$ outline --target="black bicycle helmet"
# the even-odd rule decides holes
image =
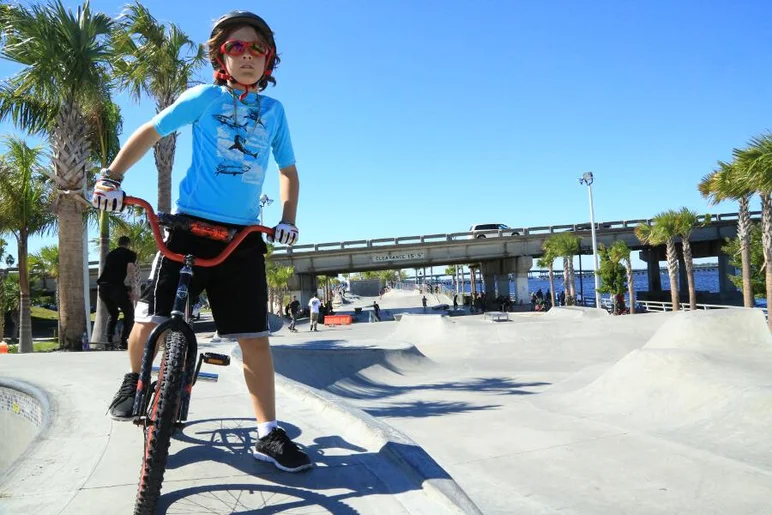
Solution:
[[[270,46],[274,54],[276,53],[276,46],[273,36],[273,32],[267,23],[259,16],[251,12],[242,10],[234,10],[220,17],[214,24],[210,35],[210,39],[214,37],[217,31],[233,25],[250,25],[261,35],[267,39],[266,43]],[[212,65],[216,69],[220,66],[216,61],[212,60]]]
[[[260,84],[262,90],[265,87],[268,81],[274,82],[272,78],[270,77],[279,60],[276,54],[276,47],[273,32],[265,20],[259,16],[251,12],[242,10],[234,10],[222,16],[215,21],[209,39],[213,39],[218,32],[231,26],[244,25],[252,26],[266,41],[270,48],[270,52],[266,64],[266,69],[263,75],[257,84]],[[227,72],[223,63],[219,56],[210,55],[210,61],[215,71],[215,79],[221,79],[233,81]]]

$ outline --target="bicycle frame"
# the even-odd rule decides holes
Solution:
[[[197,340],[193,331],[188,323],[189,311],[189,291],[194,271],[194,266],[215,266],[223,262],[251,232],[262,232],[273,237],[273,230],[260,225],[248,226],[237,232],[219,226],[196,222],[192,224],[182,221],[173,215],[161,213],[157,215],[149,203],[136,197],[126,197],[124,203],[128,205],[137,205],[145,209],[159,251],[170,260],[183,263],[179,276],[178,284],[170,318],[153,329],[146,343],[132,413],[137,424],[145,424],[145,414],[152,394],[151,387],[152,366],[158,341],[167,330],[178,331],[185,336],[188,346],[185,362],[183,386],[177,419],[178,423],[184,422],[187,418],[192,388],[196,381],[202,362],[206,357],[202,354],[196,366],[197,351]],[[160,228],[161,224],[176,227],[184,225],[184,229],[194,234],[222,241],[229,241],[228,245],[216,258],[200,259],[190,255],[183,255],[170,251],[163,240]]]

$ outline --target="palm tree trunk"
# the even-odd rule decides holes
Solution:
[[[0,341],[2,341],[4,337],[5,322],[5,308],[6,304],[5,293],[5,287],[4,283],[7,271],[0,271]]]
[[[684,259],[684,263],[686,268],[689,297],[690,310],[696,310],[696,291],[694,281],[693,258],[690,243],[688,238],[682,238],[682,244]]]
[[[58,211],[60,260],[59,279],[59,313],[61,325],[63,348],[69,350],[82,350],[81,338],[86,329],[85,323],[84,289],[82,268],[84,263],[83,250],[82,215],[77,205],[71,199],[60,199]]]
[[[101,299],[97,295],[97,308],[94,326],[92,333],[92,342],[100,343],[103,342],[108,343],[106,334],[107,326],[107,320],[109,315],[105,306]],[[100,232],[99,243],[100,254],[99,261],[99,276],[103,271],[106,261],[106,257],[109,252],[109,229],[108,216],[106,212],[102,211],[99,218],[99,234]]]
[[[82,349],[81,338],[86,329],[86,316],[84,302],[83,268],[85,264],[83,248],[83,207],[68,195],[59,195],[56,209],[59,231],[59,253],[60,259],[58,283],[60,296],[59,313],[62,332],[60,339],[65,349],[74,350]],[[89,145],[85,123],[79,106],[72,100],[61,106],[52,135],[53,162],[56,175],[61,179],[65,189],[81,192],[86,178],[86,167],[89,157]]]
[[[676,246],[673,238],[667,239],[666,250],[666,256],[671,292],[671,300],[673,311],[677,311],[680,309],[678,285],[677,275],[678,271],[678,260]]]
[[[177,133],[173,133],[158,141],[154,146],[154,158],[158,173],[158,211],[167,213],[171,212],[171,187],[172,171],[176,148],[176,139]],[[171,94],[158,99],[156,108],[159,113],[174,102],[174,96]]]
[[[167,213],[171,212],[171,186],[172,172],[176,143],[176,132],[163,138],[154,145],[154,153],[155,161],[158,172],[158,211]]]
[[[23,230],[19,235],[18,245],[19,283],[20,297],[19,352],[22,353],[30,353],[34,351],[31,330],[30,291],[29,282],[28,258],[27,247],[27,243],[28,236]]]
[[[754,298],[752,288],[750,246],[750,239],[751,221],[749,205],[750,196],[746,195],[739,199],[739,209],[737,230],[740,247],[742,271],[742,276],[744,307],[751,308],[754,306]]]
[[[574,256],[571,256],[569,263],[570,281],[570,287],[571,305],[576,305],[576,294],[575,275],[574,260]]]
[[[552,263],[548,267],[549,273],[550,294],[552,297],[553,300],[554,298],[554,290],[555,292],[554,283],[554,267]],[[552,307],[552,303],[550,303],[549,307]]]
[[[566,295],[570,295],[570,289],[569,285],[570,277],[570,272],[569,268],[570,264],[570,258],[564,256],[563,261],[563,289]]]
[[[625,260],[626,271],[628,286],[629,306],[630,314],[635,314],[635,298],[634,279],[634,275],[632,265],[629,256]]]
[[[766,293],[768,310],[772,303],[772,199],[769,192],[760,193],[762,213],[762,240],[765,260],[766,280]],[[772,331],[772,317],[768,317],[768,328]]]

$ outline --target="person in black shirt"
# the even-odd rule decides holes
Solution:
[[[107,342],[112,343],[116,328],[119,315],[119,309],[124,313],[123,329],[122,327],[120,348],[126,350],[128,343],[128,337],[134,323],[134,305],[137,295],[133,288],[134,269],[137,257],[136,253],[129,249],[130,239],[126,236],[121,236],[118,241],[118,247],[108,253],[102,273],[97,280],[99,297],[105,305],[109,313],[109,318],[107,328]],[[129,277],[129,286],[125,283]]]
[[[296,325],[300,304],[296,296],[293,296],[293,301],[289,305],[289,310],[292,320],[292,321],[289,327],[289,331],[297,332]]]

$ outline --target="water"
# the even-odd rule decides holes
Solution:
[[[695,270],[694,276],[695,280],[695,289],[698,291],[714,293],[719,293],[719,285],[718,270]],[[580,291],[580,283],[584,293],[584,298],[594,298],[595,294],[594,283],[594,277],[590,276],[582,276],[581,284],[578,275],[575,279],[575,287],[578,294]],[[541,288],[544,293],[549,290],[549,278],[529,277],[529,291],[534,292]],[[634,288],[636,292],[644,291],[648,291],[648,276],[645,274],[634,274]],[[670,291],[670,286],[669,274],[665,271],[660,271],[660,278],[663,291]],[[555,291],[559,293],[565,289],[562,277],[556,277],[554,280]],[[683,292],[687,290],[687,284],[681,285],[679,280],[679,291]],[[514,296],[514,283],[510,282],[510,294]]]
[[[695,280],[696,291],[715,293],[719,293],[719,278],[717,269],[697,269],[694,274]],[[583,290],[584,299],[594,299],[595,294],[594,285],[594,276],[586,275],[580,278],[577,274],[575,278],[575,286],[577,294]],[[545,293],[549,291],[549,279],[545,277],[531,276],[528,281],[529,287],[529,292],[535,292],[540,289]],[[648,291],[648,278],[646,273],[636,273],[634,277],[634,288],[636,292]],[[669,277],[666,271],[660,271],[660,278],[663,291],[670,291]],[[565,287],[561,276],[555,276],[554,283],[556,293],[563,291]],[[514,282],[510,280],[510,295],[515,297],[515,287]],[[466,292],[470,292],[470,284],[467,282],[462,289]],[[679,291],[686,292],[687,284],[679,285]],[[452,287],[452,282],[444,281],[448,287]],[[480,284],[478,280],[478,292],[480,289]],[[609,294],[602,294],[605,298]]]

